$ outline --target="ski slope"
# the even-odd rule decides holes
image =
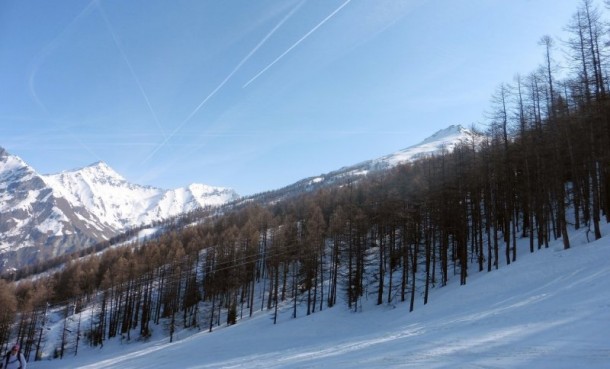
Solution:
[[[108,341],[102,349],[82,346],[77,357],[70,356],[60,360],[33,362],[27,366],[31,369],[79,368],[93,369],[110,368],[235,368],[503,368],[610,368],[610,241],[608,237],[588,244],[582,231],[572,233],[573,248],[564,251],[560,240],[530,255],[525,242],[520,247],[517,262],[489,273],[472,271],[466,286],[458,286],[459,277],[453,277],[450,286],[434,289],[427,307],[418,297],[414,313],[408,313],[408,303],[399,303],[394,306],[375,306],[373,297],[364,302],[362,312],[352,312],[342,303],[331,309],[292,320],[290,308],[285,310],[274,326],[268,312],[263,312],[234,326],[180,336],[172,343],[159,335],[148,343]],[[603,234],[610,234],[610,227],[606,226]],[[158,325],[156,333],[164,328]]]

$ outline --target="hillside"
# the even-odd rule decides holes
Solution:
[[[483,140],[485,136],[468,129],[460,125],[451,125],[434,133],[423,141],[387,155],[374,159],[368,160],[352,165],[346,166],[330,172],[306,178],[285,187],[275,190],[240,199],[245,202],[254,201],[261,201],[269,203],[325,188],[356,182],[370,174],[377,174],[407,163],[411,163],[421,159],[429,158],[453,151],[455,147],[461,144],[478,147]]]
[[[290,319],[290,309],[284,310],[277,325],[272,324],[269,313],[261,313],[234,326],[220,328],[212,333],[198,332],[189,337],[183,332],[181,338],[171,344],[158,333],[149,343],[134,342],[122,345],[118,339],[106,342],[104,349],[82,347],[77,357],[67,357],[62,360],[34,362],[27,367],[34,369],[80,368],[340,368],[606,368],[610,358],[607,335],[610,325],[610,292],[605,281],[610,275],[610,240],[607,236],[595,242],[586,243],[586,234],[582,231],[572,233],[572,249],[563,250],[561,241],[552,242],[550,247],[530,254],[523,239],[519,244],[519,261],[489,273],[474,273],[466,286],[457,286],[457,277],[446,287],[433,289],[430,305],[417,307],[414,312],[408,313],[408,304],[375,306],[372,298],[367,301],[359,313],[349,312],[343,304],[305,317]],[[607,224],[603,234],[610,232]]]
[[[0,148],[0,199],[4,200],[0,208],[0,230],[5,231],[0,236],[0,271],[31,265],[46,259],[76,251],[97,242],[105,241],[129,229],[159,222],[208,206],[219,206],[239,199],[239,195],[231,189],[200,184],[169,190],[131,183],[104,162],[98,162],[82,168],[46,175],[39,174],[20,158]],[[269,203],[319,189],[359,180],[367,174],[390,169],[401,164],[451,151],[459,143],[480,141],[481,136],[459,125],[452,125],[435,133],[420,143],[380,158],[370,160],[317,176],[304,179],[286,187],[260,194],[242,198],[243,203],[258,201]]]

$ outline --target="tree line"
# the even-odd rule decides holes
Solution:
[[[26,354],[40,359],[49,309],[61,309],[66,319],[56,352],[59,358],[67,351],[77,352],[81,335],[89,345],[101,345],[113,336],[126,340],[149,337],[153,329],[165,329],[171,341],[178,329],[190,328],[210,331],[219,326],[234,324],[258,311],[267,311],[275,324],[281,311],[290,311],[292,317],[311,314],[343,302],[350,310],[359,311],[365,298],[380,304],[408,303],[411,312],[418,303],[428,304],[432,288],[446,286],[453,277],[464,285],[472,272],[488,272],[518,260],[517,240],[527,239],[529,253],[548,247],[551,240],[562,239],[564,248],[570,248],[569,230],[585,228],[591,240],[602,238],[600,223],[610,221],[610,106],[606,56],[609,32],[592,0],[582,0],[567,27],[569,37],[560,49],[549,35],[540,38],[541,67],[508,83],[501,83],[493,94],[485,133],[439,154],[339,185],[292,197],[270,204],[254,201],[229,208],[183,228],[177,228],[143,244],[111,248],[102,253],[67,262],[61,270],[44,277],[12,283],[0,280],[0,345],[19,340]],[[556,57],[562,51],[568,54],[569,75],[559,78]],[[91,314],[85,326],[81,326],[82,313]]]

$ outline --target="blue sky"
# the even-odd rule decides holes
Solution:
[[[528,74],[542,62],[543,49],[536,42],[545,34],[559,38],[580,1],[552,0],[104,0],[4,0],[0,6],[0,146],[17,155],[42,174],[54,173],[104,161],[131,182],[170,189],[198,183],[234,188],[241,196],[278,188],[302,179],[391,153],[417,143],[448,125],[482,123],[493,91],[501,82],[510,82],[516,73]]]

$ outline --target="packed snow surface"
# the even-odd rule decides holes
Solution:
[[[107,341],[102,349],[82,346],[77,357],[70,356],[61,360],[33,362],[27,367],[33,369],[78,368],[198,368],[503,368],[610,368],[610,289],[607,282],[610,277],[610,241],[608,237],[587,244],[585,232],[573,232],[571,249],[563,251],[560,240],[549,247],[530,254],[524,239],[516,262],[489,273],[472,270],[466,286],[458,286],[459,277],[453,277],[449,286],[433,289],[428,306],[424,306],[420,297],[416,300],[415,312],[409,313],[407,303],[376,306],[373,297],[364,302],[362,312],[351,312],[342,302],[333,308],[295,319],[290,318],[291,309],[287,308],[274,326],[269,312],[260,312],[252,318],[245,318],[235,326],[218,328],[210,334],[205,330],[191,334],[183,332],[171,343],[159,333],[165,328],[156,325],[154,337],[148,343]],[[610,227],[605,226],[604,234],[610,233]]]

